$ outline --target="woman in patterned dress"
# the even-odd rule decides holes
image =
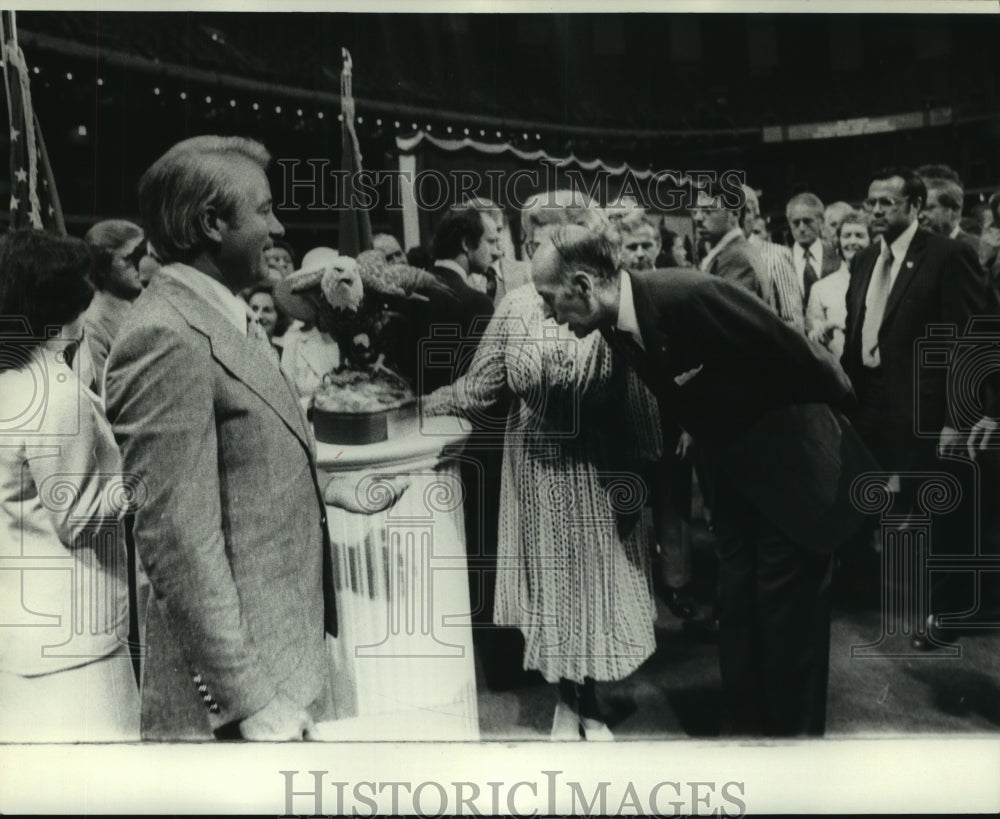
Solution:
[[[655,400],[598,333],[580,340],[544,316],[541,299],[531,284],[510,292],[497,310],[465,377],[425,398],[424,415],[456,414],[474,418],[502,400],[511,398],[504,439],[495,624],[520,627],[525,639],[524,667],[538,669],[549,682],[559,683],[560,699],[554,719],[553,738],[613,739],[596,702],[595,680],[620,680],[635,670],[655,649],[648,535],[641,521],[646,488],[643,476],[646,464],[660,456],[661,434]]]

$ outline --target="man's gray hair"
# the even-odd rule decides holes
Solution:
[[[810,192],[805,192],[794,195],[788,202],[786,206],[786,214],[793,206],[800,205],[804,205],[809,207],[813,210],[822,215],[824,211],[824,204],[818,196]]]
[[[222,218],[230,218],[244,193],[243,169],[239,167],[239,162],[249,162],[266,172],[271,156],[263,145],[246,137],[205,135],[190,138],[174,145],[150,166],[139,181],[139,204],[142,221],[150,242],[160,260],[165,264],[189,258],[204,246],[205,240],[200,222],[201,216],[207,209],[214,208]]]
[[[609,227],[602,230],[595,230],[576,224],[567,224],[556,228],[550,239],[561,261],[560,270],[560,277],[564,282],[575,270],[586,270],[601,279],[612,279],[618,271],[619,253],[619,236],[616,230]]]

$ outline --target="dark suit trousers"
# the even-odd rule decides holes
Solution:
[[[790,540],[760,514],[720,470],[712,470],[717,481],[714,516],[719,560],[718,610],[720,626],[720,662],[726,717],[723,733],[777,736],[824,734],[829,658],[831,556],[808,551]]]
[[[892,402],[879,369],[865,371],[854,381],[859,405],[854,425],[885,472],[912,471],[948,474],[959,482],[961,499],[957,508],[951,512],[937,516],[933,519],[931,553],[937,555],[972,555],[976,515],[975,499],[985,497],[975,478],[977,471],[972,465],[937,456],[937,440],[916,437],[913,431],[914,420],[911,416],[903,417],[891,411]],[[938,614],[964,610],[974,605],[974,590],[971,585],[971,575],[945,570],[934,570],[930,576],[930,611]],[[892,513],[919,512],[916,496],[921,481],[903,477],[901,491],[894,502]],[[908,594],[915,594],[917,589],[907,589]]]

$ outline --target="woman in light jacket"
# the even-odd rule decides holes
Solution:
[[[90,278],[91,254],[83,241],[23,229],[0,237],[0,558],[0,742],[121,741],[138,740],[139,699],[127,644],[128,616],[125,545],[121,523],[124,508],[140,488],[123,481],[119,454],[98,397],[83,385],[71,365],[83,340],[83,313],[94,296]]]

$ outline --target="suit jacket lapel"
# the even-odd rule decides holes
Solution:
[[[171,280],[163,280],[163,296],[175,306],[191,327],[206,336],[210,342],[213,356],[222,366],[272,408],[308,450],[310,446],[310,436],[304,424],[300,407],[292,389],[274,361],[265,361],[261,351],[255,350],[245,337],[236,330],[227,318],[182,284]]]
[[[902,298],[903,294],[911,283],[923,259],[926,235],[918,228],[911,242],[889,294],[881,326],[885,327]]]
[[[867,254],[866,258],[860,259],[856,270],[852,272],[852,286],[856,283],[856,287],[851,287],[850,292],[854,293],[853,313],[857,318],[852,327],[852,341],[857,341],[857,348],[860,349],[860,340],[865,311],[866,294],[869,288],[875,265],[880,257],[877,246],[873,246],[874,251],[860,251]]]

